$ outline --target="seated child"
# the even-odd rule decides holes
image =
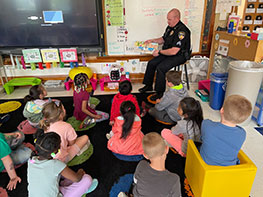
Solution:
[[[73,171],[64,163],[54,158],[59,151],[61,141],[60,137],[57,133],[53,132],[44,133],[43,130],[38,130],[36,134],[35,145],[36,153],[32,153],[31,159],[29,159],[28,164],[28,172],[27,170],[29,196],[41,196],[45,197],[54,196],[54,197],[61,196],[60,191],[64,197],[81,196],[92,191],[97,187],[98,183],[97,179],[92,179],[90,175],[86,174],[83,169],[79,169],[77,173]],[[61,175],[62,175],[64,179],[60,183]]]
[[[138,163],[134,176],[134,182],[133,193],[134,197],[145,196],[162,196],[181,197],[181,193],[180,180],[179,175],[172,173],[165,169],[165,164],[166,156],[169,150],[165,143],[163,139],[157,132],[152,132],[145,135],[142,142],[143,146],[144,154],[145,158],[150,160],[150,162],[143,160]]]
[[[180,100],[187,96],[188,95],[187,91],[184,87],[181,82],[181,76],[180,72],[176,71],[168,71],[166,74],[166,83],[169,88],[168,89],[164,94],[162,98],[158,100],[157,98],[155,107],[150,108],[149,113],[151,115],[156,119],[166,123],[173,124],[182,118],[180,116],[177,111],[177,110]]]
[[[136,109],[134,104],[130,101],[123,101],[120,107],[120,111],[121,115],[116,118],[110,134],[107,134],[107,138],[110,138],[108,142],[108,149],[115,153],[123,155],[142,155],[143,153],[142,143],[142,139],[144,135],[141,131],[141,120],[139,116],[135,113]]]
[[[180,102],[178,108],[178,114],[183,118],[177,122],[176,126],[172,127],[172,129],[171,130],[167,129],[163,129],[161,134],[164,139],[182,156],[184,157],[186,156],[188,140],[191,139],[194,141],[196,141],[200,142],[200,134],[201,124],[203,120],[203,114],[201,106],[199,102],[200,101],[198,101],[191,97],[184,97]]]
[[[24,100],[26,104],[24,108],[23,113],[24,117],[27,118],[28,121],[30,125],[34,127],[38,126],[39,122],[42,118],[42,111],[44,104],[45,104],[49,101],[48,100],[44,100],[45,96],[47,96],[47,92],[43,86],[41,85],[34,85],[36,86],[32,86],[29,91],[29,95],[25,96],[24,99]]]
[[[242,96],[238,95],[232,95],[227,97],[220,111],[221,118],[221,122],[214,122],[207,119],[202,122],[201,131],[201,136],[202,144],[200,149],[200,153],[203,159],[207,164],[212,165],[223,166],[227,166],[239,164],[239,160],[237,156],[246,137],[246,133],[244,129],[236,124],[241,123],[247,119],[251,113],[252,109],[252,106],[249,100]]]
[[[84,73],[78,73],[74,78],[74,85],[75,87],[73,95],[74,107],[74,111],[73,115],[77,120],[84,121],[85,118],[93,120],[89,123],[104,121],[102,120],[106,120],[110,117],[108,113],[99,111],[94,109],[94,107],[90,106],[89,101],[90,96],[86,89],[89,82],[88,76]]]
[[[6,169],[7,172],[10,178],[10,180],[7,186],[7,189],[10,190],[16,189],[17,182],[21,183],[21,178],[17,176],[14,166],[15,165],[21,164],[26,162],[30,157],[32,151],[30,148],[26,147],[22,144],[25,138],[24,134],[22,132],[16,131],[18,132],[8,133],[0,133],[0,159],[1,157],[0,164],[0,172]]]
[[[53,101],[45,105],[42,111],[43,115],[43,120],[40,121],[40,125],[41,127],[46,133],[51,131],[56,133],[60,135],[61,141],[60,152],[56,155],[56,159],[58,159],[66,163],[67,163],[74,158],[74,157],[85,149],[85,150],[89,147],[90,143],[89,139],[87,135],[82,135],[81,137],[77,137],[77,135],[75,131],[72,126],[68,123],[63,121],[64,118],[66,114],[64,107],[61,102],[58,99],[57,101]]]
[[[140,109],[137,100],[135,96],[131,94],[132,89],[132,85],[130,81],[129,80],[125,80],[125,81],[120,82],[119,87],[119,93],[114,96],[111,108],[110,121],[110,125],[113,125],[114,123],[115,118],[121,115],[120,112],[120,107],[122,102],[127,101],[132,101],[136,108],[136,113],[139,117],[140,115]]]

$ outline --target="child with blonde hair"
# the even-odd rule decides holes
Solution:
[[[165,164],[166,156],[169,150],[168,146],[166,145],[164,140],[159,134],[155,132],[147,133],[143,138],[142,142],[144,153],[144,157],[151,161],[149,162],[143,160],[138,163],[134,176],[134,182],[135,184],[133,189],[133,193],[134,197],[145,196],[167,196],[180,197],[181,195],[180,183],[180,179],[178,175],[170,172],[165,169]]]
[[[225,99],[223,106],[220,111],[221,118],[221,122],[215,122],[207,119],[202,122],[201,131],[201,136],[202,144],[200,148],[200,153],[203,159],[207,164],[212,165],[223,166],[227,166],[239,164],[239,160],[237,156],[245,140],[246,136],[246,131],[241,127],[237,125],[245,121],[250,115],[252,110],[252,106],[249,100],[242,96],[238,95],[231,95]]]
[[[89,139],[87,135],[82,135],[81,137],[77,137],[77,135],[73,127],[68,123],[64,121],[63,120],[66,114],[66,112],[62,103],[58,100],[54,101],[52,101],[44,106],[43,111],[42,109],[43,115],[43,120],[40,121],[41,128],[44,129],[45,133],[51,132],[52,131],[60,135],[61,141],[60,151],[61,152],[56,155],[56,159],[58,159],[66,163],[73,159],[80,151],[83,152],[81,149],[87,149],[90,144],[90,143]]]

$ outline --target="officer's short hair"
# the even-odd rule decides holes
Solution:
[[[167,82],[171,82],[174,86],[179,85],[182,83],[181,78],[181,72],[177,71],[173,71],[175,70],[171,71],[168,71],[166,74],[166,79],[169,81]]]

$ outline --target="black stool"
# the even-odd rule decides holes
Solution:
[[[185,55],[186,59],[185,63],[182,64],[178,66],[174,66],[176,67],[174,68],[176,71],[180,71],[182,69],[180,67],[184,65],[185,76],[187,85],[187,89],[189,90],[190,88],[189,83],[189,79],[187,69],[187,64],[191,57],[192,50],[190,50],[190,52]]]

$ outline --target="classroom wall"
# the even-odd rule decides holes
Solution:
[[[5,64],[7,76],[12,77],[31,76],[50,76],[51,78],[54,76],[58,75],[62,75],[66,77],[68,75],[70,68],[58,68],[39,70],[39,69],[32,71],[30,68],[25,70],[21,69],[14,69],[11,64],[10,66],[10,60],[9,62]],[[90,67],[95,73],[102,74],[102,69],[101,65],[107,63],[112,63],[113,61],[106,62],[108,61],[106,60],[100,61],[102,62],[94,61],[97,63],[86,63],[88,67]],[[219,17],[216,13],[215,26],[214,24],[215,29],[218,25],[223,26],[227,25],[226,24],[226,21],[221,21],[220,22]],[[146,67],[145,66],[150,58],[144,58],[144,61],[141,61],[142,67]],[[104,57],[99,58],[102,60]],[[133,58],[137,58],[139,57],[135,57]],[[145,72],[140,72],[143,73]]]

